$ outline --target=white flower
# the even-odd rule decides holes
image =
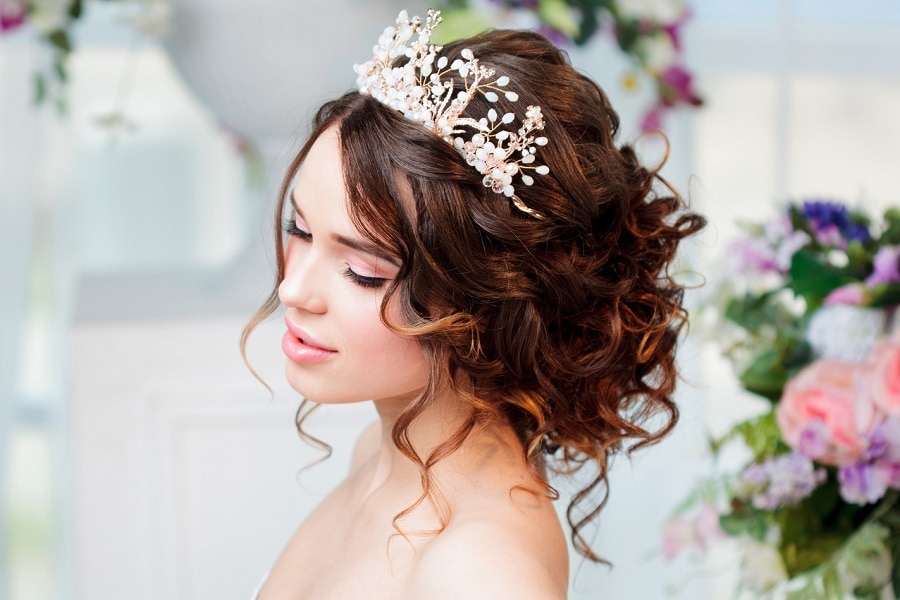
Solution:
[[[172,14],[172,8],[169,0],[143,0],[143,8],[140,14],[122,20],[128,25],[132,26],[141,33],[149,37],[162,38],[169,30]]]
[[[659,73],[664,71],[676,61],[677,57],[677,52],[669,35],[664,33],[660,33],[652,36],[645,36],[640,39],[638,43],[638,52],[646,63],[648,69],[653,72]]]
[[[817,356],[857,361],[862,360],[885,329],[887,317],[884,310],[836,304],[825,306],[816,311],[810,320],[807,332],[807,339]]]
[[[635,19],[661,23],[672,23],[678,21],[685,13],[687,9],[685,2],[681,0],[617,0],[615,4],[622,15]]]
[[[34,0],[32,3],[32,11],[29,15],[28,20],[31,25],[42,35],[48,35],[56,31],[66,27],[70,19],[69,12],[71,0]]]
[[[794,229],[789,216],[785,213],[779,217],[762,224],[762,237],[758,239],[773,250],[775,263],[778,269],[785,273],[789,270],[793,256],[797,251],[804,247],[811,241],[809,235],[802,231]]]
[[[770,590],[787,579],[787,572],[781,557],[775,548],[768,544],[762,543],[750,538],[742,538],[741,543],[741,553],[740,578],[742,585],[753,592],[764,593]]]

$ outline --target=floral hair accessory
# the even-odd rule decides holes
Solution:
[[[515,194],[513,176],[518,175],[525,185],[532,185],[534,181],[526,170],[542,175],[549,173],[548,166],[535,164],[535,154],[538,146],[547,145],[547,138],[536,134],[545,127],[540,106],[528,106],[522,124],[517,130],[507,128],[517,117],[512,111],[501,115],[493,107],[480,119],[461,116],[477,92],[482,94],[488,102],[495,103],[501,94],[510,102],[518,101],[517,93],[503,89],[510,83],[507,76],[494,77],[494,70],[481,65],[470,49],[462,49],[461,58],[450,63],[446,56],[437,56],[442,47],[429,44],[433,29],[442,21],[439,11],[430,10],[424,22],[417,16],[410,19],[405,10],[400,12],[395,26],[386,28],[373,48],[374,54],[372,60],[354,66],[360,93],[369,95],[413,121],[419,122],[456,148],[469,164],[482,174],[484,186],[508,197],[519,210],[536,218],[544,218],[538,212],[526,206]],[[454,76],[459,77],[466,88],[454,94]],[[410,60],[401,66],[394,66],[394,60],[403,56]]]

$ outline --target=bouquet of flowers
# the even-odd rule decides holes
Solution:
[[[662,551],[668,558],[690,547],[703,549],[716,538],[730,537],[739,540],[742,558],[742,587],[756,594],[793,598],[881,598],[900,587],[900,313],[900,209],[889,209],[879,221],[836,202],[815,201],[789,205],[774,221],[746,227],[747,235],[730,246],[730,273],[738,274],[720,292],[719,314],[724,352],[735,366],[742,388],[769,401],[768,409],[760,416],[738,424],[711,445],[715,456],[734,441],[741,440],[749,451],[749,461],[738,472],[714,477],[700,485],[665,528]]]

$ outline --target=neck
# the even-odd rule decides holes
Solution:
[[[473,427],[458,450],[444,457],[429,470],[439,480],[446,474],[460,474],[470,477],[498,460],[521,463],[521,447],[512,428],[504,419],[496,418],[484,423],[480,422]],[[421,461],[426,462],[434,450],[465,426],[472,413],[468,405],[457,391],[444,390],[437,393],[432,401],[413,421],[407,429],[409,443]],[[409,402],[375,401],[381,424],[381,440],[370,489],[375,489],[391,481],[408,482],[418,488],[420,484],[420,468],[394,444],[393,429]]]

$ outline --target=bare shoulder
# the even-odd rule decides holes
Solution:
[[[438,600],[458,598],[504,600],[550,600],[566,598],[568,583],[568,549],[558,520],[547,500],[547,506],[532,518],[524,518],[520,511],[487,511],[478,517],[455,519],[421,550],[408,587],[408,597]]]
[[[350,468],[351,473],[355,471],[377,452],[381,439],[381,422],[377,419],[364,428],[359,436],[353,450]]]

